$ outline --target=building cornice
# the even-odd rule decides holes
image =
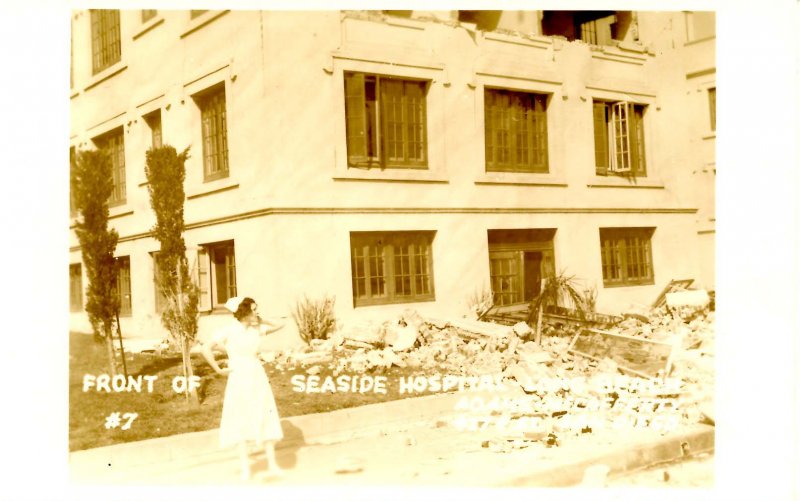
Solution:
[[[697,214],[698,208],[545,208],[526,208],[478,207],[279,207],[277,208],[267,208],[188,223],[185,226],[186,231],[248,219],[276,215],[352,215],[356,214],[369,215],[381,214],[385,215],[430,214],[688,214]],[[148,231],[119,237],[119,243],[137,240],[152,237],[152,232]],[[80,250],[80,246],[72,246],[70,252]]]

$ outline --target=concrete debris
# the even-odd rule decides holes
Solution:
[[[688,290],[669,293],[666,294],[666,305],[671,308],[685,307],[704,308],[708,306],[710,302],[710,298],[707,291],[703,290]]]
[[[517,322],[512,328],[515,334],[520,337],[525,337],[533,333],[533,329],[525,322]]]
[[[407,310],[395,318],[382,323],[372,322],[354,323],[334,333],[330,340],[312,342],[308,348],[262,356],[280,370],[306,366],[309,374],[329,369],[334,373],[360,374],[373,371],[381,372],[392,367],[408,367],[423,375],[448,374],[459,376],[499,375],[508,386],[529,398],[542,399],[541,380],[585,378],[588,382],[611,375],[620,375],[618,362],[607,357],[595,360],[568,352],[571,341],[581,326],[570,324],[545,331],[540,344],[525,339],[525,324],[509,326],[474,320],[422,318],[415,310]],[[607,332],[674,344],[669,377],[677,379],[680,389],[647,395],[632,389],[618,393],[614,398],[649,396],[671,399],[681,411],[681,424],[713,421],[715,320],[713,310],[693,308],[690,314],[666,305],[646,311],[641,309],[609,328]],[[518,439],[537,440],[552,447],[567,437],[580,435],[583,428],[571,426],[561,418],[567,409],[553,406],[545,418],[552,421],[545,428],[548,436],[537,431],[533,436],[517,435]],[[589,392],[571,388],[561,392],[565,398],[592,397],[606,399],[615,392],[596,390],[592,382]],[[613,407],[603,414],[603,419],[613,420],[623,414],[624,410]],[[512,418],[527,415],[524,411],[505,410],[501,412]],[[493,445],[499,452],[514,449],[505,440],[506,445]],[[635,410],[650,419],[645,407]],[[438,420],[433,426],[446,426],[447,422]]]

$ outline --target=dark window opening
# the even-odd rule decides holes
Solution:
[[[634,27],[634,17],[630,11],[543,11],[542,23],[542,33],[548,36],[559,35],[571,40],[580,40],[593,45],[611,45],[615,41],[623,41],[630,31],[634,41],[637,37]]]

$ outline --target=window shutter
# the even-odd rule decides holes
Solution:
[[[594,136],[595,146],[596,175],[606,175],[609,166],[608,133],[606,115],[606,104],[602,102],[593,102],[593,109]]]
[[[208,253],[205,248],[200,248],[197,253],[197,262],[199,297],[199,303],[198,307],[199,311],[210,311],[212,307],[210,293],[210,285],[209,262]]]
[[[632,170],[636,176],[646,176],[646,165],[644,143],[643,107],[630,104],[629,115],[631,121],[630,130],[631,128],[630,142],[632,153]]]
[[[366,110],[365,85],[364,74],[345,74],[345,100],[347,147],[348,163],[352,166],[367,163]]]
[[[484,116],[485,138],[485,156],[486,166],[491,169],[495,166],[495,162],[494,157],[495,153],[494,134],[495,126],[494,122],[495,112],[495,92],[486,88],[484,95]]]
[[[630,109],[632,105],[626,102],[619,102],[612,105],[613,139],[613,145],[614,161],[612,164],[612,170],[616,172],[631,172],[631,153],[630,130]]]

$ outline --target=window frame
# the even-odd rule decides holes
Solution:
[[[144,115],[143,118],[150,132],[150,148],[154,149],[163,146],[163,117],[161,111],[161,107]]]
[[[350,232],[351,293],[354,307],[390,304],[402,304],[435,301],[433,244],[436,234],[435,230],[420,230],[418,231],[358,231]],[[397,256],[404,256],[396,250],[410,247],[414,250],[408,256],[408,273],[397,273]],[[372,277],[382,277],[384,293],[383,295],[372,294]],[[411,293],[407,295],[398,293],[398,277],[408,276],[408,283]],[[372,275],[372,256],[381,258],[382,266],[381,275]],[[358,269],[357,260],[363,260],[364,275],[356,275]],[[365,295],[359,296],[360,287],[356,281],[363,278]],[[425,257],[424,273],[420,273],[419,256]],[[428,292],[418,292],[420,284],[427,285]],[[377,245],[383,250],[382,254],[371,252]],[[356,249],[368,252],[359,254]]]
[[[425,170],[429,169],[430,157],[428,135],[428,97],[431,83],[428,79],[383,74],[370,72],[344,70],[343,74],[344,96],[346,161],[348,168],[367,168]],[[389,115],[391,93],[390,89],[400,84],[403,89],[399,96],[401,115],[400,123],[403,138],[396,142],[395,153],[399,144],[403,151],[403,158],[389,158],[389,120],[385,118]],[[406,122],[410,105],[417,107],[415,117],[419,118],[419,122]],[[359,121],[363,122],[364,146],[357,145]],[[414,124],[419,136],[408,137],[408,124]],[[373,99],[368,101],[368,83],[373,86],[372,94]],[[410,151],[418,149],[420,155],[415,159]],[[417,88],[421,91],[417,96],[413,96],[413,88]],[[418,104],[408,103],[415,98],[419,100]],[[371,108],[367,102],[373,102]],[[419,143],[418,147],[412,145]]]
[[[90,9],[90,22],[92,65],[92,74],[95,75],[121,61],[121,34],[120,11],[116,9]]]
[[[622,287],[646,285],[653,285],[655,281],[655,273],[652,252],[652,238],[655,232],[656,227],[633,227],[627,228],[617,227],[599,228],[601,264],[601,271],[604,288]],[[635,265],[637,269],[643,268],[645,275],[640,274],[632,279],[629,273],[631,266],[630,260],[632,253],[636,253],[637,261]],[[632,249],[627,239],[641,239],[640,245]],[[606,272],[612,268],[616,268],[618,277],[609,277],[610,273]]]
[[[228,142],[227,97],[225,82],[223,81],[205,89],[192,96],[200,112],[201,138],[203,161],[203,178],[204,182],[230,177],[230,152]],[[218,109],[209,109],[215,105]]]
[[[709,123],[711,132],[716,132],[716,86],[712,86],[707,89],[707,95],[709,106]]]
[[[69,266],[70,276],[70,312],[78,312],[83,311],[83,294],[82,271],[82,263],[71,263]],[[77,274],[72,272],[77,268]],[[77,278],[77,288],[76,285],[76,276]]]
[[[650,105],[631,101],[599,99],[594,98],[592,102],[592,107],[595,165],[595,173],[600,176],[615,175],[627,177],[647,177],[646,113]],[[633,126],[634,132],[630,133]]]
[[[485,172],[504,172],[546,174],[550,173],[548,118],[548,111],[550,99],[549,93],[515,90],[505,88],[484,86],[484,138]],[[531,113],[531,119],[532,123],[528,124],[532,129],[528,138],[532,143],[527,154],[531,157],[536,156],[536,151],[540,150],[543,157],[542,162],[529,161],[526,165],[519,161],[519,154],[518,141],[520,132],[518,128],[511,125],[519,122],[514,112],[515,105],[510,101],[515,97],[520,100],[528,99],[533,108],[526,108],[524,114]],[[496,142],[491,138],[497,130],[494,126],[496,122],[491,114],[493,110],[501,107],[493,101],[503,95],[509,96],[509,102],[506,106],[509,114],[508,143],[509,157],[516,157],[505,163],[500,163],[495,160]],[[536,149],[533,144],[537,144],[544,147]],[[536,110],[540,104],[543,110]]]
[[[197,274],[200,296],[199,311],[220,311],[224,309],[224,305],[228,298],[237,296],[237,279],[235,251],[235,240],[229,240],[200,245],[197,254]],[[216,253],[224,249],[226,250],[224,267],[226,275],[226,297],[221,302],[219,294],[217,264],[215,260]]]
[[[133,303],[132,298],[131,275],[131,267],[130,256],[120,256],[115,258],[115,265],[117,268],[117,277],[113,289],[119,301],[119,317],[131,317],[133,313],[132,308]]]
[[[112,170],[112,180],[113,188],[108,200],[109,207],[124,205],[127,201],[127,192],[125,154],[124,126],[121,125],[112,129],[93,139],[93,141],[97,148],[105,151],[109,154]]]

